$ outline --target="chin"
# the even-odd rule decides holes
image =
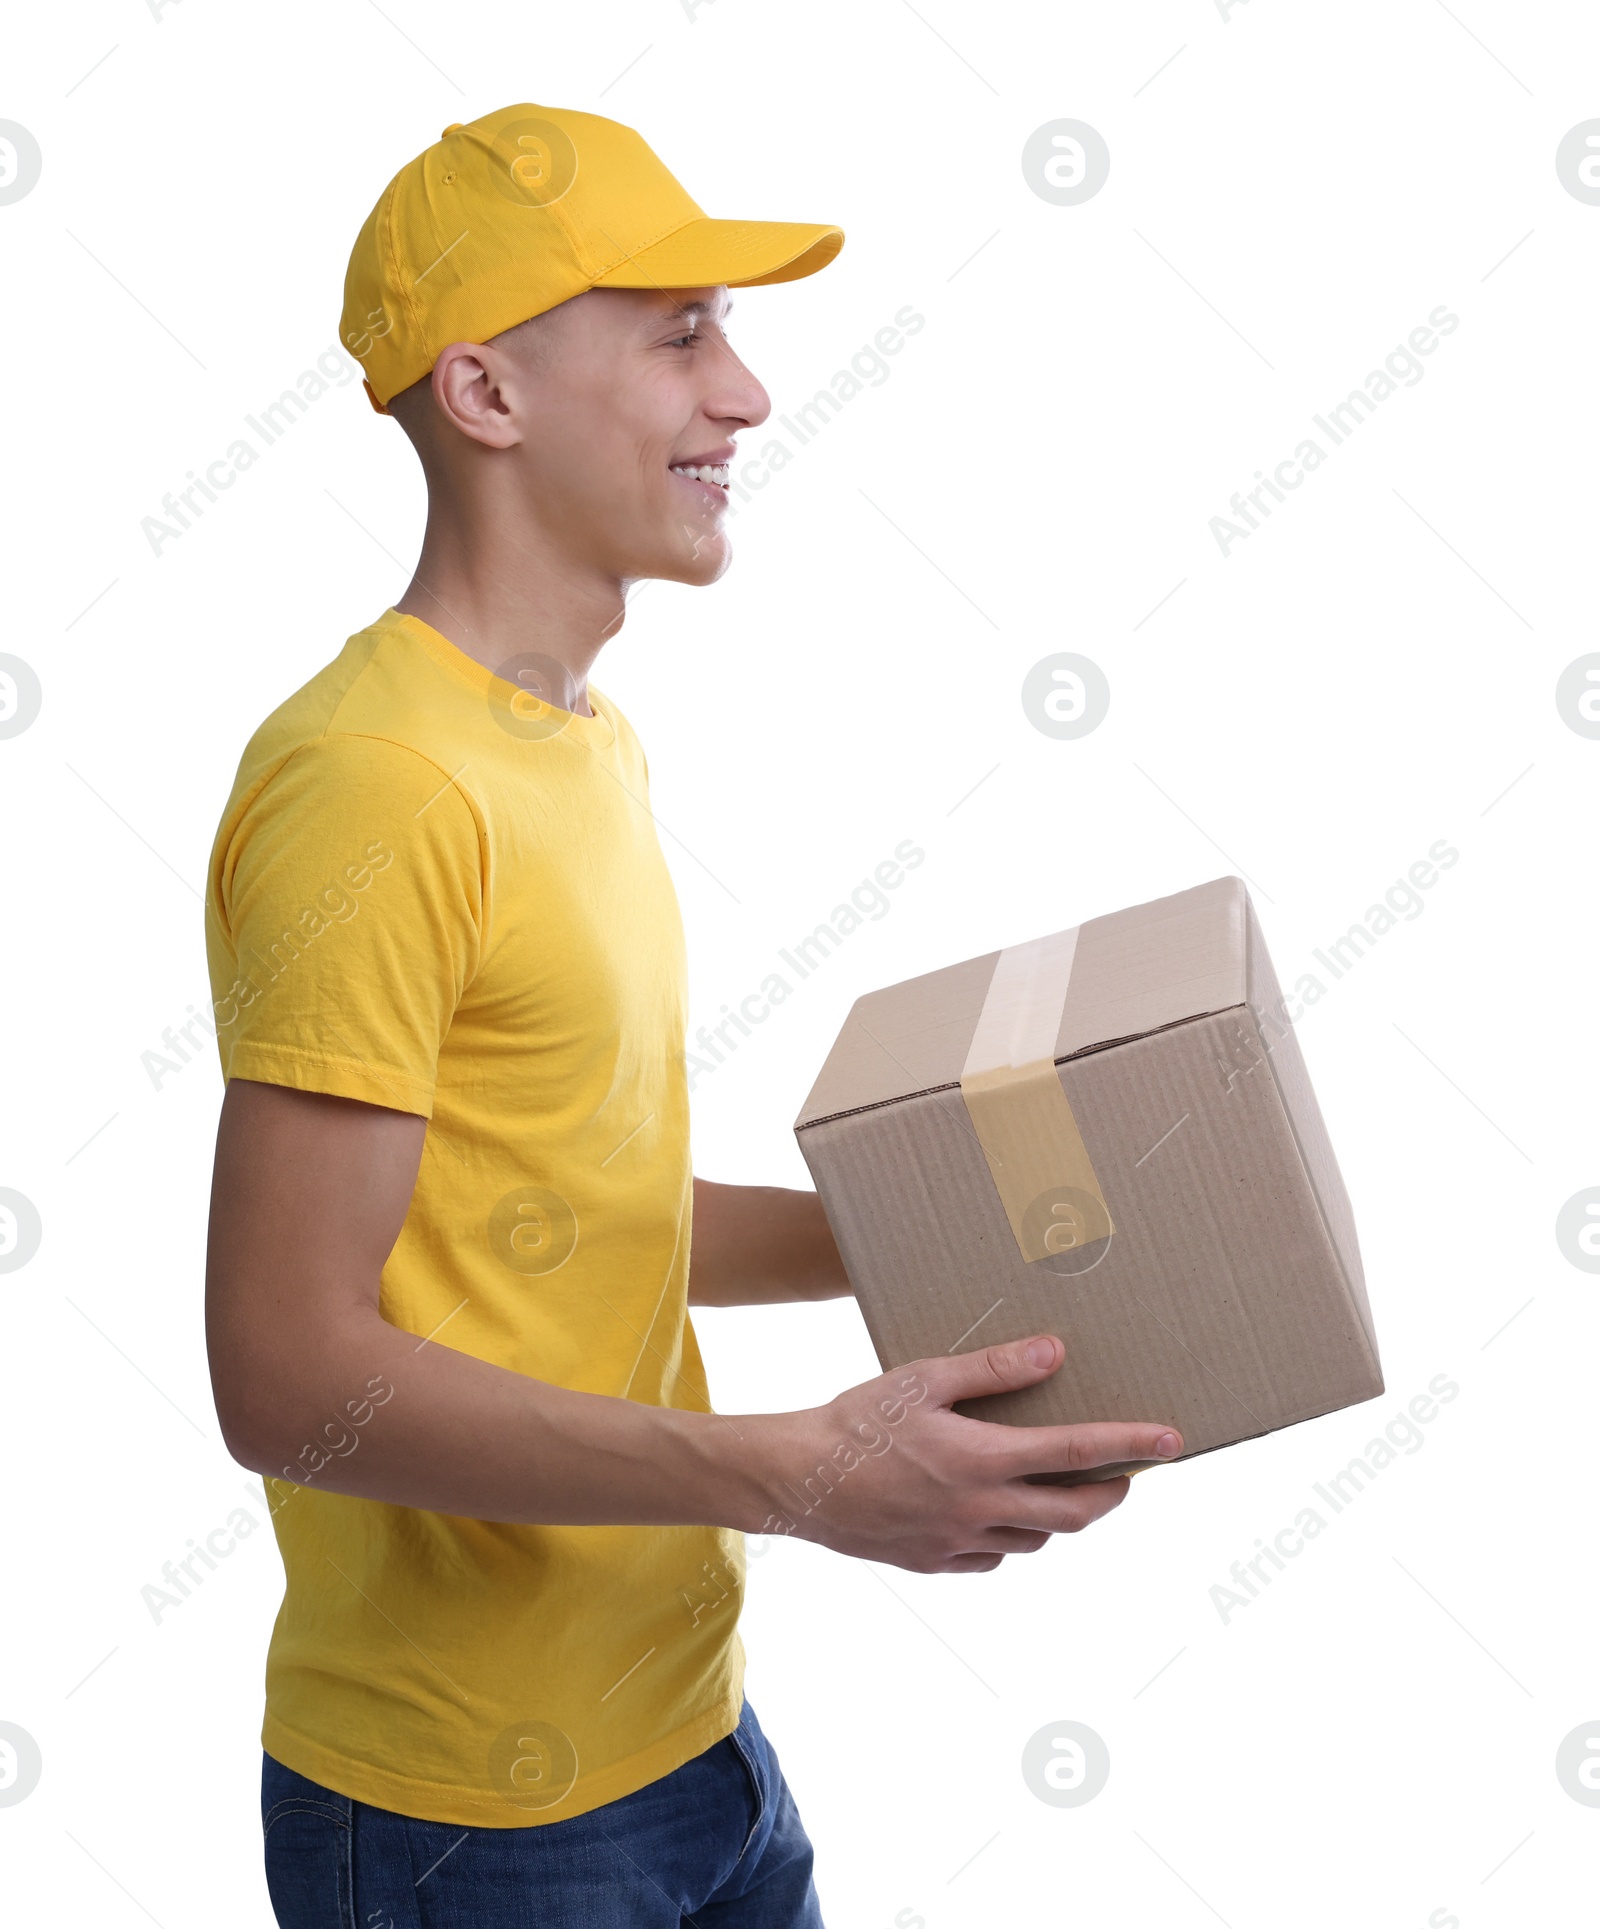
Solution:
[[[671,552],[658,556],[655,565],[640,573],[659,579],[675,581],[692,586],[704,586],[715,582],[726,572],[732,561],[731,545],[725,531],[713,530],[688,537],[673,547]]]

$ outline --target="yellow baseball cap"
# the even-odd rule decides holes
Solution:
[[[845,238],[835,225],[709,219],[635,130],[601,116],[524,103],[446,128],[439,140],[396,174],[361,228],[347,268],[339,339],[363,366],[368,397],[381,413],[393,396],[428,374],[443,348],[456,340],[480,343],[593,287],[638,289],[761,285],[812,275],[834,258]]]

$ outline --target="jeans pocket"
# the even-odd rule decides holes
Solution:
[[[753,1817],[751,1826],[740,1853],[741,1862],[761,1832],[766,1821],[769,1803],[765,1740],[747,1704],[742,1709],[738,1725],[727,1738],[734,1748],[750,1784],[753,1804]]]
[[[268,1757],[263,1776],[263,1823],[266,1879],[271,1903],[280,1929],[356,1929],[354,1918],[352,1856],[354,1803],[288,1770]]]

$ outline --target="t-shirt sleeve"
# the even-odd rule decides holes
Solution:
[[[450,774],[423,755],[387,738],[352,735],[319,737],[297,748],[247,803],[228,835],[213,873],[213,1008],[224,1075],[338,1095],[431,1117],[440,1048],[481,953],[485,906],[484,848],[476,813]]]

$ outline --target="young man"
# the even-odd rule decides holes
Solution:
[[[586,679],[640,579],[711,584],[727,567],[725,464],[770,400],[727,341],[728,289],[815,273],[843,241],[831,226],[708,220],[633,131],[591,116],[521,104],[452,130],[394,178],[355,243],[342,334],[421,457],[430,505],[422,556],[405,595],[264,722],[246,748],[209,869],[208,947],[225,1089],[215,1175],[206,1317],[217,1408],[230,1450],[268,1480],[288,1585],[268,1656],[263,1803],[269,1890],[285,1929],[389,1925],[816,1925],[806,1834],[741,1687],[742,1531],[793,1532],[850,1555],[928,1572],[983,1571],[1107,1513],[1129,1484],[1035,1485],[1029,1475],[1178,1453],[1178,1437],[1154,1425],[1011,1429],[955,1415],[954,1401],[1047,1378],[1064,1355],[1052,1336],[916,1364],[797,1414],[715,1415],[686,1306],[829,1298],[850,1289],[815,1196],[691,1180],[684,1053],[685,965],[677,907],[649,811],[645,758],[623,714]],[[684,679],[683,700],[703,731],[758,727]]]

